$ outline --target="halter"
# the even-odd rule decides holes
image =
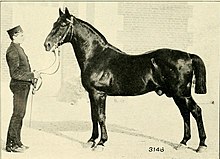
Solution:
[[[70,21],[69,19],[65,19],[69,22],[69,25],[65,33],[61,39],[55,44],[55,47],[58,47],[58,44],[62,43],[64,41],[70,30],[71,29],[71,35],[70,39],[72,39],[73,33],[73,29],[70,28],[72,28],[73,24],[73,17],[72,15]]]

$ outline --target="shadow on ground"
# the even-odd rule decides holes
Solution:
[[[72,141],[79,143],[83,146],[86,143],[79,140],[63,134],[62,132],[66,131],[81,132],[86,132],[91,131],[91,123],[90,123],[86,121],[58,121],[52,122],[36,121],[32,121],[31,128],[32,128],[39,131],[43,131],[49,133],[51,133],[58,136],[63,137]],[[108,124],[108,131],[117,133],[129,135],[139,137],[148,139],[163,143],[170,146],[174,149],[176,149],[179,144],[175,143],[162,139],[161,139],[143,134],[134,129],[121,126],[114,124]],[[191,150],[195,151],[197,150],[190,147],[185,147],[188,149],[192,149]],[[28,128],[29,126],[28,121],[26,121],[25,124]]]

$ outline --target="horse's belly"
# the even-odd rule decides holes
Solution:
[[[147,81],[137,80],[129,81],[129,80],[127,81],[114,83],[108,90],[107,93],[108,95],[117,96],[132,96],[144,94],[151,91],[155,90],[155,86],[151,81]]]

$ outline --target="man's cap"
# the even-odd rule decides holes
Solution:
[[[24,32],[23,31],[20,25],[17,26],[8,30],[7,31],[10,37],[11,37],[15,34],[20,32]]]

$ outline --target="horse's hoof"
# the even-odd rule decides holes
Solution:
[[[102,145],[98,145],[94,146],[92,150],[97,152],[101,152],[104,151],[104,146]]]
[[[206,151],[207,147],[208,146],[199,146],[197,150],[196,151],[196,152],[201,153],[205,151]]]
[[[89,142],[83,144],[83,148],[93,148],[95,146],[95,142],[91,141],[87,141]]]
[[[187,146],[181,143],[179,144],[173,148],[177,150],[185,149],[186,147]]]

